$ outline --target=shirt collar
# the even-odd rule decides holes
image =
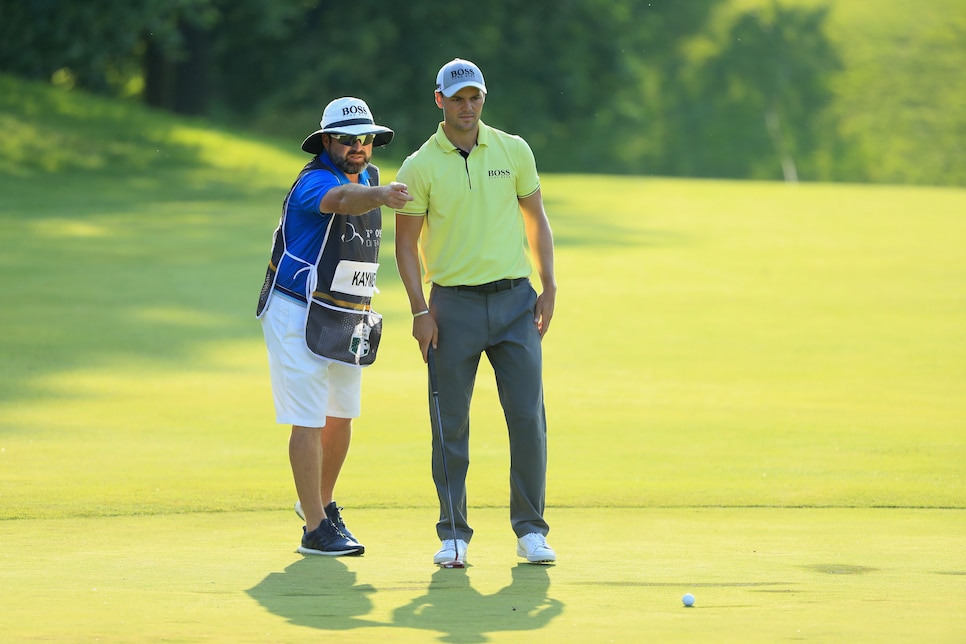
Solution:
[[[445,152],[453,152],[457,150],[456,146],[449,140],[444,131],[443,126],[443,122],[440,122],[435,135],[435,139],[438,146]],[[487,146],[489,137],[489,127],[480,119],[478,131],[477,146]]]

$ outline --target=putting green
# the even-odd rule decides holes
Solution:
[[[300,523],[291,511],[0,522],[0,584],[3,600],[0,625],[6,641],[161,641],[316,642],[333,638],[348,642],[494,642],[771,641],[788,640],[865,642],[898,641],[962,642],[966,633],[966,524],[961,511],[848,509],[625,509],[561,508],[548,511],[558,566],[519,564],[504,510],[473,511],[475,533],[466,570],[441,570],[430,563],[435,546],[432,510],[346,510],[352,527],[369,548],[361,558],[303,557],[294,553]],[[684,608],[680,599],[686,591],[697,596],[694,608]]]
[[[560,564],[546,569],[518,563],[507,521],[507,440],[491,372],[483,367],[474,397],[469,502],[475,528],[468,570],[437,571],[428,561],[436,548],[425,377],[411,340],[408,304],[392,264],[392,225],[387,215],[377,305],[387,324],[378,362],[364,375],[364,409],[336,495],[352,527],[370,549],[363,559],[303,559],[294,553],[298,534],[285,428],[275,426],[263,343],[253,311],[281,201],[303,156],[115,104],[74,113],[62,94],[45,94],[48,114],[21,114],[17,133],[58,132],[69,145],[37,144],[98,161],[51,175],[18,163],[24,174],[0,176],[0,285],[0,639],[88,641],[521,641],[966,641],[966,341],[966,217],[966,189],[669,180],[635,177],[543,176],[543,191],[555,233],[560,290],[551,330],[544,342],[549,425],[548,517]],[[143,155],[143,132],[152,132],[154,155]],[[698,598],[693,609],[680,605],[685,591]]]

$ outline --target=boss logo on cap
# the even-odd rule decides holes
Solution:
[[[342,112],[343,116],[354,115],[358,115],[369,116],[369,114],[365,107],[360,105],[351,105],[342,108]]]
[[[463,77],[475,78],[475,74],[474,70],[466,68],[462,68],[460,69],[452,70],[450,73],[452,80],[461,80],[465,78]]]

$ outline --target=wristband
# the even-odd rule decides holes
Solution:
[[[431,312],[427,309],[413,314],[413,318],[415,318],[429,314]]]

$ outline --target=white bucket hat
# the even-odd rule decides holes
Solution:
[[[321,128],[307,137],[300,147],[306,152],[317,154],[323,152],[322,135],[327,133],[336,134],[363,135],[370,134],[375,134],[373,144],[377,147],[387,145],[392,140],[394,133],[391,129],[375,124],[368,106],[363,100],[351,97],[343,97],[331,101],[325,108],[320,124]]]

